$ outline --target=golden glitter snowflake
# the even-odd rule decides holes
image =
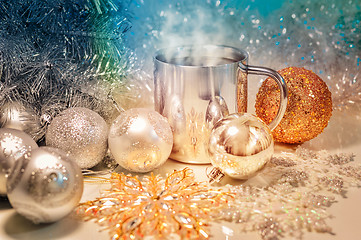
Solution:
[[[175,171],[164,179],[158,175],[144,176],[141,181],[136,177],[116,173],[112,173],[110,178],[111,188],[100,198],[80,204],[76,211],[84,220],[94,220],[106,229],[110,231],[111,239],[209,239],[209,223],[214,217],[218,211],[226,206],[230,196],[223,192],[210,188],[205,182],[195,182],[193,170],[186,168],[180,171]]]

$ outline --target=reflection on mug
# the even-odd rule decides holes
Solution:
[[[155,67],[154,73],[155,95],[155,110],[167,118],[172,128],[174,145],[170,158],[183,162],[201,164],[210,162],[207,153],[209,135],[215,123],[231,112],[247,112],[247,79],[248,73],[262,74],[275,78],[281,88],[281,105],[278,116],[271,124],[277,125],[284,113],[287,102],[287,92],[284,81],[278,73],[270,69],[247,66],[248,55],[245,51],[225,46],[205,45],[207,46],[187,46],[165,49],[158,51],[154,59]]]

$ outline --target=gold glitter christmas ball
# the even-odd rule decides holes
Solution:
[[[282,75],[286,82],[289,92],[287,109],[285,114],[279,125],[274,129],[272,133],[275,141],[286,143],[301,143],[312,139],[322,132],[327,125],[332,113],[332,103],[331,94],[325,82],[317,75],[313,72],[303,68],[293,67],[290,67],[277,71]],[[257,94],[255,107],[257,116],[267,123],[270,123],[276,115],[279,105],[279,97],[280,91],[277,85],[271,78],[267,78],[263,83]]]

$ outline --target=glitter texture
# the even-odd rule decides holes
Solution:
[[[302,239],[303,233],[312,231],[322,233],[332,233],[332,228],[326,223],[332,216],[327,210],[335,201],[337,196],[345,197],[349,187],[359,187],[361,183],[361,166],[353,162],[354,154],[338,154],[332,155],[325,151],[315,152],[299,147],[295,153],[285,153],[275,154],[262,173],[268,181],[260,186],[251,185],[246,183],[239,186],[226,185],[224,189],[234,196],[228,207],[220,210],[218,218],[228,221],[237,222],[237,232],[258,232],[262,238],[267,240],[285,238]]]
[[[354,154],[330,154],[326,151],[315,152],[299,147],[294,153],[284,152],[275,155],[263,170],[264,182],[252,185],[249,181],[239,185],[226,185],[215,188],[203,182],[195,182],[193,170],[186,168],[180,171],[175,171],[164,179],[160,176],[146,175],[142,179],[128,175],[113,173],[110,179],[99,177],[92,178],[99,182],[111,182],[111,188],[103,193],[102,197],[83,203],[77,208],[77,212],[83,220],[95,220],[104,230],[108,230],[112,239],[209,239],[212,234],[210,226],[214,221],[224,225],[224,221],[236,223],[234,227],[234,234],[251,232],[257,232],[262,239],[271,240],[284,238],[291,239],[302,239],[305,232],[312,232],[334,234],[327,222],[332,216],[328,211],[329,207],[336,202],[338,197],[345,197],[349,187],[361,187],[361,166],[353,162]]]
[[[287,109],[283,118],[278,126],[272,131],[275,141],[287,143],[301,143],[309,140],[320,134],[327,125],[332,113],[332,104],[331,93],[328,89],[326,83],[313,72],[303,68],[293,67],[289,67],[279,71],[285,80],[288,87],[289,93]],[[263,83],[258,92],[255,105],[257,116],[267,123],[271,123],[277,112],[279,104],[279,89],[272,79],[267,78]]]
[[[83,203],[78,207],[77,212],[84,220],[94,220],[105,229],[109,230],[112,239],[151,239],[209,239],[209,222],[217,211],[226,205],[228,196],[224,193],[210,188],[204,183],[196,182],[194,176],[194,172],[190,169],[186,168],[180,171],[175,171],[164,179],[159,176],[152,175],[143,177],[142,181],[135,177],[127,176],[123,174],[113,173],[110,179],[111,187],[102,197],[95,200]]]
[[[50,123],[46,136],[46,145],[59,148],[71,154],[77,164],[82,168],[89,168],[94,166],[100,162],[105,156],[107,149],[108,126],[101,116],[100,116],[95,112],[89,109],[76,107],[77,108],[71,108],[64,111]]]

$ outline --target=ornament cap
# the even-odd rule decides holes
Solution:
[[[209,166],[206,170],[207,177],[209,178],[209,183],[212,184],[216,182],[217,182],[217,183],[221,181],[225,175],[221,170],[221,169],[217,167],[213,167],[210,171],[211,172],[208,172]]]

